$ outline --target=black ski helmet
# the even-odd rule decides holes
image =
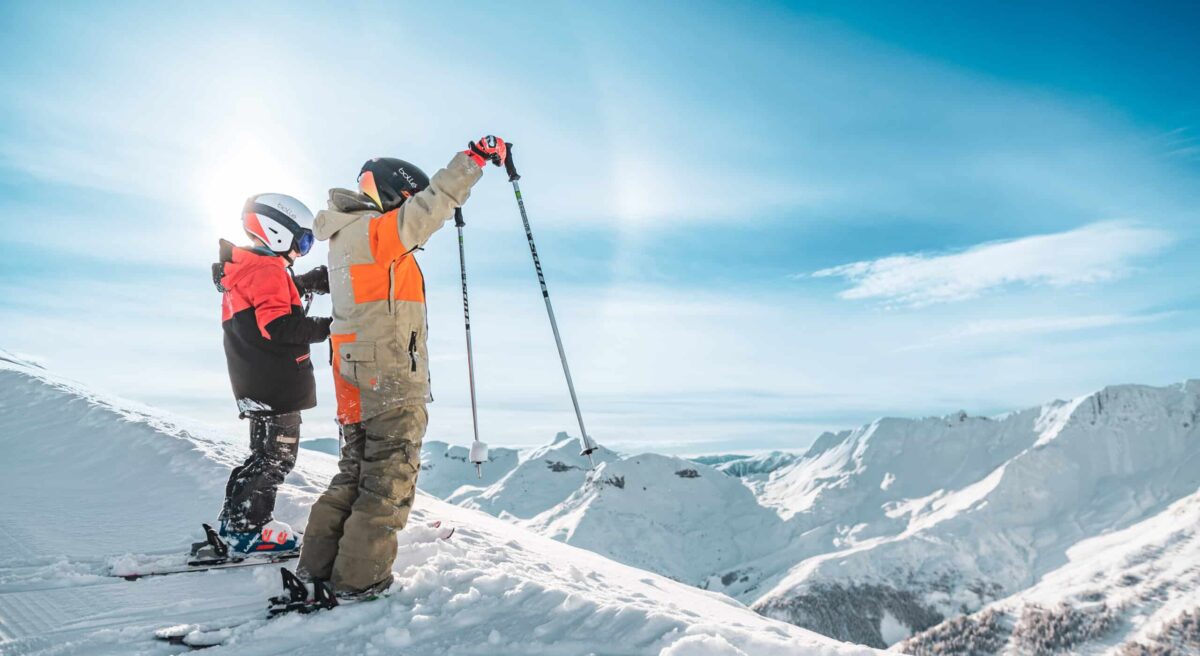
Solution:
[[[372,199],[382,212],[388,212],[401,206],[408,198],[429,186],[431,180],[420,168],[408,162],[395,158],[373,158],[364,164],[359,174],[358,181],[360,191]]]

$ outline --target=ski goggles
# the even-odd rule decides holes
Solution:
[[[383,205],[377,185],[374,178],[374,174],[370,171],[365,171],[360,176],[358,180],[360,191],[366,195],[375,202],[376,206],[382,209]]]
[[[295,240],[296,249],[301,256],[308,254],[314,244],[315,240],[312,230],[302,229],[301,233]]]
[[[385,208],[385,204],[383,201],[383,196],[375,179],[374,173],[370,171],[361,172],[358,182],[360,191],[371,199],[382,212]],[[402,203],[413,196],[413,192],[406,190],[401,190],[397,199],[396,191],[389,191],[389,201],[395,199]]]

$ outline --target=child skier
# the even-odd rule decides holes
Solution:
[[[360,169],[358,191],[331,189],[327,209],[317,215],[316,238],[329,241],[330,282],[334,320],[331,343],[340,430],[343,441],[339,472],[311,510],[297,574],[314,583],[316,599],[331,599],[330,591],[344,597],[369,595],[389,588],[397,549],[396,531],[404,529],[414,497],[430,392],[424,277],[415,259],[416,252],[466,200],[488,161],[501,166],[508,154],[505,141],[489,136],[471,144],[431,179],[417,167],[400,159],[378,158],[369,161]],[[300,590],[297,602],[303,605],[305,593]]]
[[[296,198],[279,194],[262,194],[248,199],[242,213],[243,228],[254,244],[240,248],[222,239],[220,243],[220,261],[213,265],[214,282],[222,295],[222,323],[227,364],[240,418],[249,418],[251,455],[229,475],[218,532],[206,526],[208,542],[197,544],[193,554],[200,556],[294,553],[299,542],[288,524],[272,519],[277,489],[294,466],[299,446],[301,411],[316,406],[314,374],[309,345],[327,340],[332,318],[307,316],[300,296],[329,293],[328,275],[324,265],[300,276],[292,276],[291,267],[296,258],[308,253],[313,244],[313,214]]]

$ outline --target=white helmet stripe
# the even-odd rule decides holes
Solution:
[[[258,215],[267,217],[281,225],[294,236],[298,237],[303,228],[282,212],[273,207],[268,206],[260,203],[254,203],[248,210]]]

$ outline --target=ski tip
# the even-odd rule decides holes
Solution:
[[[171,640],[181,638],[199,627],[194,624],[180,624],[161,628],[154,631],[154,637],[160,640]]]
[[[450,538],[454,534],[456,527],[452,526],[444,525],[441,519],[426,523],[426,526],[436,532],[436,538],[440,540],[445,540]]]

